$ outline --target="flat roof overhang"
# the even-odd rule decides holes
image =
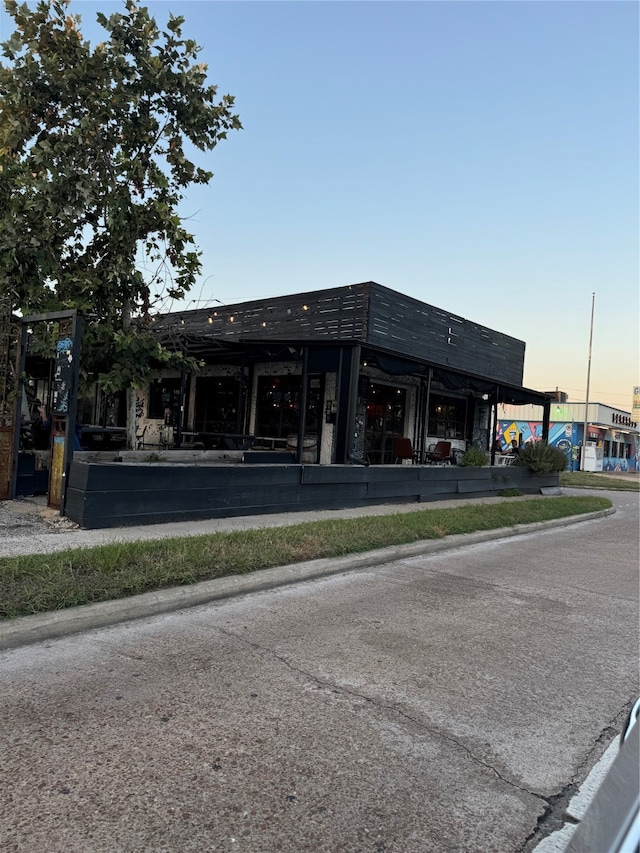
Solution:
[[[448,390],[460,392],[465,391],[483,395],[493,404],[499,403],[521,405],[529,404],[542,406],[551,403],[552,396],[535,390],[466,372],[454,370],[433,361],[410,359],[357,340],[345,339],[341,341],[315,340],[303,340],[292,338],[237,338],[232,340],[174,330],[171,335],[163,336],[162,344],[179,350],[207,364],[238,362],[253,363],[263,360],[300,360],[304,349],[321,351],[336,350],[346,346],[360,346],[364,357],[373,361],[380,370],[390,376],[413,376],[427,378],[431,370],[431,376]]]

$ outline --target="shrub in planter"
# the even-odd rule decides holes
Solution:
[[[536,474],[543,475],[566,470],[567,464],[567,457],[565,453],[554,447],[550,446],[545,442],[541,441],[537,442],[531,442],[523,446],[517,459],[515,464],[522,467],[526,467]]]
[[[487,465],[489,461],[484,451],[481,450],[473,446],[469,446],[465,451],[458,464],[467,467],[482,467]]]

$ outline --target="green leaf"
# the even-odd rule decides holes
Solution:
[[[194,40],[182,38],[183,16],[168,15],[167,32],[162,34],[147,9],[127,0],[124,14],[95,14],[106,40],[94,47],[82,36],[79,16],[68,13],[74,5],[67,0],[39,3],[36,7],[5,0],[5,8],[17,31],[1,47],[10,64],[0,68],[0,291],[12,293],[12,311],[28,313],[74,307],[87,312],[81,366],[84,375],[100,375],[104,390],[120,390],[143,381],[155,364],[180,364],[179,355],[165,349],[137,322],[149,311],[165,280],[165,293],[180,298],[192,286],[200,268],[200,257],[179,213],[182,191],[193,183],[208,184],[213,174],[194,161],[186,151],[210,151],[229,131],[242,127],[229,95],[217,100],[216,87],[206,84],[206,65],[194,62],[199,48]],[[139,267],[140,257],[145,255],[146,276]]]

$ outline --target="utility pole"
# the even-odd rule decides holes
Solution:
[[[588,360],[587,379],[586,384],[584,428],[583,437],[583,444],[581,456],[581,470],[585,471],[585,460],[588,430],[588,414],[589,404],[590,382],[591,361],[592,351],[593,327],[595,299],[595,292],[592,292],[592,299],[591,316],[589,341]]]

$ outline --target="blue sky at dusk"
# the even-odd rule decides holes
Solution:
[[[171,11],[187,18],[182,32],[200,43],[211,81],[234,96],[244,128],[198,161],[216,173],[210,187],[190,190],[182,208],[203,252],[203,277],[189,298],[229,303],[372,280],[527,342],[524,384],[543,391],[557,387],[584,401],[592,292],[596,293],[590,399],[630,410],[633,386],[640,384],[638,345],[639,200],[638,155],[639,5],[633,2],[315,2],[173,1],[146,3],[161,26]],[[82,32],[97,43],[102,37],[94,13],[119,11],[122,3],[72,0],[70,11],[82,14]],[[8,39],[12,29],[5,12],[0,13],[0,36]],[[200,301],[188,307],[204,307],[213,302]]]

